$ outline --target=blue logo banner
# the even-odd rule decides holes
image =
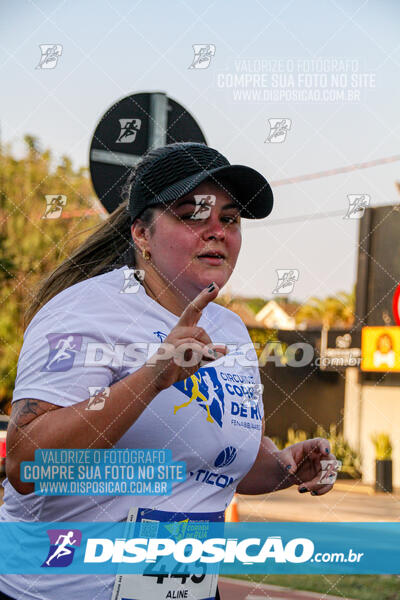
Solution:
[[[187,520],[172,522],[96,523],[62,522],[52,523],[0,522],[0,573],[17,573],[36,574],[53,572],[99,574],[134,573],[153,574],[179,571],[183,564],[189,572],[230,574],[241,573],[285,573],[400,574],[400,523],[286,523],[272,522],[242,523],[198,522],[192,521],[189,528]]]

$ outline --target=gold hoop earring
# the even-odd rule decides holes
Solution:
[[[150,253],[149,251],[144,249],[143,251],[142,249],[142,256],[145,261],[149,261],[150,259]]]

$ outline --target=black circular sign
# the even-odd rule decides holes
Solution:
[[[147,150],[175,142],[188,141],[206,143],[205,137],[196,121],[185,108],[162,92],[146,92],[131,95],[120,100],[104,114],[97,126],[92,139],[90,150],[90,174],[95,191],[106,210],[111,214],[121,202],[121,191],[127,174]]]

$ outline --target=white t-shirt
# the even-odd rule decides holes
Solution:
[[[254,352],[246,327],[237,315],[215,303],[209,303],[197,324],[205,329],[213,342],[236,345],[238,349],[200,369],[192,377],[178,383],[158,394],[118,442],[115,448],[134,448],[171,449],[173,461],[185,461],[187,480],[173,484],[172,495],[142,496],[56,496],[20,495],[5,478],[4,483],[4,503],[0,509],[0,521],[125,521],[130,508],[137,506],[169,511],[206,512],[223,511],[229,505],[238,484],[254,463],[260,445],[263,410],[262,397],[255,403],[245,401],[249,386],[260,383]],[[144,364],[133,359],[145,351],[141,348],[133,349],[133,342],[160,344],[178,321],[178,317],[150,298],[141,284],[129,288],[126,284],[126,266],[73,285],[52,298],[35,316],[28,326],[19,358],[13,401],[25,398],[32,398],[67,407],[88,399],[96,388],[108,387]],[[53,585],[55,575],[0,575],[0,590],[15,597],[22,593],[24,598],[58,600],[60,588],[66,597],[88,600],[110,600],[114,576],[57,575],[57,586]]]

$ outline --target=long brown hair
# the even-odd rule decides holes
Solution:
[[[81,243],[71,256],[66,259],[46,278],[40,281],[34,294],[33,300],[24,315],[24,323],[25,329],[34,316],[46,303],[63,290],[79,282],[126,265],[130,267],[135,267],[135,248],[131,234],[131,218],[127,210],[128,199],[135,180],[158,156],[160,149],[150,151],[142,157],[141,161],[130,171],[121,190],[122,203],[115,209],[105,221],[95,227],[95,231]],[[149,207],[142,212],[139,219],[150,228],[155,212],[154,207]]]

